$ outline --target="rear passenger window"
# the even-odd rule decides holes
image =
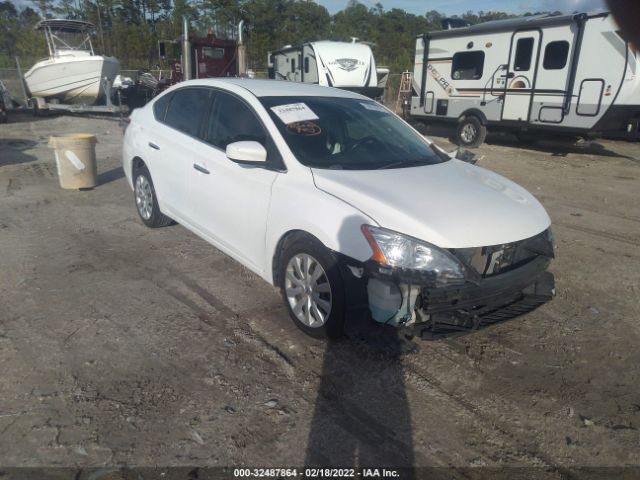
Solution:
[[[569,43],[566,41],[555,41],[547,44],[544,55],[543,66],[545,70],[557,70],[562,69],[566,66],[569,50]]]
[[[267,136],[261,124],[258,120],[255,115],[245,103],[229,94],[220,92],[216,94],[216,98],[213,112],[209,121],[205,138],[206,142],[224,150],[229,143],[248,140],[257,141],[264,145]]]
[[[174,94],[170,93],[162,96],[154,102],[153,107],[154,115],[157,121],[163,122],[165,117],[167,107],[173,95]]]
[[[452,61],[452,71],[451,76],[454,80],[479,79],[482,77],[485,55],[483,51],[470,51],[468,52],[459,52],[454,55]]]
[[[164,123],[182,132],[195,137],[198,136],[201,125],[209,106],[209,99],[210,93],[209,89],[201,88],[184,88],[174,92],[165,117]]]
[[[531,37],[527,38],[521,38],[517,41],[516,48],[516,52],[514,62],[514,71],[526,71],[530,70],[534,41],[535,40]]]

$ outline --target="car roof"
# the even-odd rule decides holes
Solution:
[[[259,79],[238,78],[232,77],[226,77],[224,78],[198,79],[178,83],[175,87],[198,86],[206,86],[224,88],[235,91],[240,87],[248,91],[257,97],[284,96],[316,96],[346,98],[369,99],[359,94],[336,88],[283,80]]]

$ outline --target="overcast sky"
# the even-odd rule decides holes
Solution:
[[[503,11],[516,14],[531,11],[552,11],[559,10],[568,13],[578,10],[583,11],[591,11],[605,8],[605,0],[379,0],[385,9],[400,8],[415,14],[423,14],[428,11],[435,10],[451,15],[464,13],[470,10],[475,11],[484,10]],[[332,14],[344,8],[349,0],[315,0],[325,6]],[[27,0],[11,0],[21,8],[28,5],[33,6],[33,3]],[[378,0],[358,0],[364,4],[372,7]]]

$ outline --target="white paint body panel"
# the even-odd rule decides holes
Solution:
[[[531,194],[513,182],[495,173],[458,160],[452,160],[441,164],[409,168],[363,171],[313,170],[317,186],[357,207],[375,219],[378,224],[390,229],[413,236],[444,248],[461,248],[494,245],[522,240],[538,234],[549,226],[550,220],[545,210]]]
[[[125,135],[123,150],[123,166],[128,182],[132,187],[132,160],[137,156],[145,162],[154,181],[161,210],[271,283],[273,279],[272,261],[278,243],[288,232],[299,230],[313,235],[328,248],[360,261],[370,259],[372,251],[360,229],[363,224],[377,225],[417,237],[442,247],[462,247],[498,244],[523,239],[541,232],[549,226],[549,217],[533,196],[512,182],[491,172],[457,161],[423,167],[372,171],[312,170],[297,161],[264,108],[256,96],[285,95],[365,98],[356,94],[323,87],[264,80],[230,79],[184,81],[168,91],[195,85],[224,89],[241,97],[253,108],[281,153],[286,167],[286,172],[243,166],[228,160],[224,152],[158,123],[152,113],[153,102],[133,113]],[[196,162],[211,172],[208,176],[192,168]],[[156,143],[161,149],[150,151],[148,142]],[[164,147],[176,141],[175,149]]]

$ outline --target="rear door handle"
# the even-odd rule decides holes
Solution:
[[[205,174],[210,174],[210,171],[203,167],[197,164],[193,164],[193,168],[198,171]]]
[[[158,150],[160,150],[160,147],[156,144],[152,142],[149,142],[148,145],[150,147],[153,149]]]

